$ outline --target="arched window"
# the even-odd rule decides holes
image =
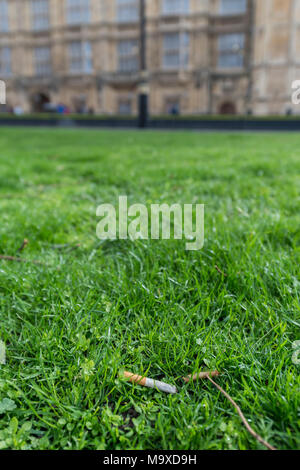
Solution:
[[[41,92],[35,94],[31,97],[32,107],[32,111],[35,112],[43,112],[46,110],[46,106],[51,102],[50,97],[47,93]]]
[[[219,109],[219,113],[223,115],[235,115],[236,113],[236,108],[234,103],[229,101],[222,103]]]

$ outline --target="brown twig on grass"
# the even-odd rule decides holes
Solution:
[[[243,414],[240,408],[237,404],[229,395],[226,391],[215,382],[211,379],[210,374],[207,374],[205,378],[206,378],[224,395],[235,408],[237,411],[243,423],[247,430],[255,439],[261,443],[267,448],[270,450],[276,450],[276,448],[271,445],[266,441],[252,429],[247,420]]]
[[[72,251],[76,249],[80,248],[81,245],[79,244],[74,245],[68,244],[63,244],[59,245],[51,245],[51,248],[55,250],[60,250],[69,249],[69,251]]]
[[[222,271],[218,266],[219,265],[215,265],[215,269],[222,275],[226,277],[227,277],[227,274]]]
[[[38,261],[32,260],[28,260],[17,257],[4,255],[0,255],[0,260],[10,261],[24,263],[31,263],[37,265],[41,265],[45,266],[44,264]]]
[[[21,247],[16,251],[18,252],[22,252],[27,245],[28,245],[29,241],[28,239],[24,239],[22,244]]]
[[[209,371],[207,372],[202,372],[192,375],[188,375],[188,376],[183,378],[183,380],[187,383],[191,381],[195,381],[199,379],[202,379],[210,377],[216,377],[220,375],[221,374],[217,371]]]

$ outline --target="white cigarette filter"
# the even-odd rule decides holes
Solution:
[[[149,378],[146,378],[146,387],[151,388],[157,389],[164,392],[172,394],[176,394],[178,392],[177,391],[176,387],[163,382],[154,380]]]
[[[155,389],[171,394],[175,394],[178,392],[177,391],[176,387],[166,383],[137,375],[131,373],[126,371],[123,372],[125,378],[129,379],[130,382],[138,384],[145,387]]]

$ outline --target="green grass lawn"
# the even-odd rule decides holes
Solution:
[[[300,247],[300,134],[221,134],[113,131],[6,129],[0,129],[0,254],[15,256],[25,237],[31,241],[20,256],[29,260],[39,260],[42,265],[0,261],[0,337],[6,346],[6,364],[0,366],[0,449],[263,449],[261,445],[248,434],[231,404],[208,381],[185,385],[179,377],[201,370],[218,369],[223,374],[216,380],[238,403],[254,429],[273,445],[281,449],[299,449],[300,365],[292,363],[293,343],[300,339]],[[119,195],[127,195],[130,203],[205,203],[205,247],[199,252],[185,252],[185,241],[101,241],[96,238],[96,207],[103,202],[117,204]],[[178,395],[167,395],[125,382],[118,375],[122,368],[178,386]],[[80,249],[53,249],[53,245],[81,243]]]

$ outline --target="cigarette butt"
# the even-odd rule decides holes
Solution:
[[[220,373],[217,370],[213,371],[202,372],[192,375],[188,375],[188,376],[183,378],[183,380],[187,383],[191,381],[195,381],[200,379],[204,379],[208,377],[216,377],[220,375]]]
[[[125,371],[124,370],[123,376],[124,374],[124,377],[129,379],[130,382],[140,384],[138,385],[146,386],[146,378],[139,375],[133,374],[129,372]]]
[[[129,379],[130,382],[138,384],[145,387],[150,388],[157,389],[166,393],[175,394],[177,393],[177,389],[173,386],[166,383],[162,382],[138,375],[130,373],[131,372],[124,371],[123,374],[125,378]]]

